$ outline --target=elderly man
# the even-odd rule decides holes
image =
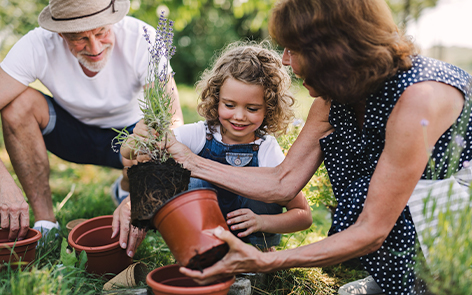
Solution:
[[[117,134],[112,128],[122,129],[127,125],[130,132],[142,116],[138,101],[142,97],[148,68],[148,45],[143,35],[143,26],[148,26],[148,32],[154,33],[154,29],[145,23],[126,15],[129,9],[129,0],[51,0],[38,17],[40,27],[31,31],[18,41],[0,65],[0,105],[5,143],[13,166],[33,210],[36,222],[34,227],[43,230],[43,234],[58,226],[53,210],[49,180],[49,166],[47,150],[67,161],[84,164],[91,164],[123,169],[129,164],[110,148],[112,140]],[[0,211],[2,228],[10,228],[10,239],[23,238],[29,226],[28,208],[21,193],[9,175],[2,170],[0,176],[9,180],[0,184]],[[119,206],[114,220],[115,236],[120,231],[120,243],[132,257],[144,234],[130,227],[125,206]],[[112,192],[117,204],[128,196],[128,178],[124,172],[116,183]],[[174,79],[168,85],[174,89],[174,126],[184,123]],[[37,78],[53,93],[51,97],[27,86]]]

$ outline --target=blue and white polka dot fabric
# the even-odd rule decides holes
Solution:
[[[472,77],[464,71],[452,65],[433,59],[421,56],[413,56],[413,68],[406,71],[402,71],[384,83],[381,89],[367,98],[363,129],[359,129],[353,109],[349,106],[332,102],[329,121],[336,131],[320,140],[325,159],[325,163],[338,203],[334,216],[330,235],[343,230],[355,223],[362,209],[368,191],[371,178],[384,147],[386,123],[397,101],[408,86],[423,81],[437,81],[454,86],[464,93],[466,100],[465,108],[457,121],[468,120],[461,131],[463,135],[461,145],[463,149],[458,164],[451,168],[452,173],[458,171],[464,162],[472,159],[471,138],[472,123],[469,111],[464,111],[470,108],[470,85]],[[425,290],[421,282],[417,281],[414,272],[416,231],[407,205],[389,235],[379,250],[360,258],[365,268],[373,277],[386,294],[424,294]],[[438,179],[445,178],[450,160],[446,150],[454,135],[451,127],[440,138],[434,147],[432,154],[436,164],[435,174]],[[422,179],[430,179],[432,174],[428,167],[422,175]]]

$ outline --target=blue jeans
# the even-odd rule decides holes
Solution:
[[[258,166],[258,144],[245,144],[229,145],[216,141],[211,134],[208,134],[205,145],[199,155],[205,158],[210,159],[225,164],[235,166]],[[271,204],[249,199],[233,193],[221,188],[201,179],[191,178],[189,186],[189,189],[208,187],[216,189],[218,194],[218,200],[220,209],[223,215],[226,219],[228,213],[238,209],[245,208],[251,209],[256,214],[278,214],[282,213],[283,207],[277,204]],[[249,243],[261,249],[268,248],[279,244],[281,236],[280,234],[258,232],[250,234],[248,237],[241,238],[244,242]],[[230,231],[235,235],[245,230]]]

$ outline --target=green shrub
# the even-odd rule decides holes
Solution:
[[[472,213],[471,204],[472,206],[472,194],[471,198],[467,201],[462,202],[460,209],[455,211],[448,205],[445,211],[437,213],[437,225],[428,227],[422,234],[423,242],[427,249],[427,259],[420,255],[418,255],[417,268],[419,275],[424,281],[432,294],[443,294],[466,295],[472,294]],[[430,210],[433,211],[436,206],[432,205]],[[425,206],[430,202],[426,202]]]
[[[336,207],[337,203],[333,193],[331,184],[324,164],[322,164],[307,184],[302,190],[310,205],[311,206],[316,206],[323,205],[331,211]],[[300,133],[303,127],[302,121],[296,121],[290,128],[287,133],[277,139],[285,155],[286,155],[288,151]]]

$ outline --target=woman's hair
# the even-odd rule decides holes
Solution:
[[[326,100],[331,100],[341,103],[354,103],[365,98],[371,93],[375,92],[384,81],[393,75],[399,70],[407,70],[413,65],[410,57],[414,52],[414,44],[398,28],[394,21],[390,10],[384,0],[282,0],[277,4],[272,13],[269,25],[269,31],[271,35],[280,45],[289,49],[297,54],[300,66],[300,73],[305,82],[312,87]]]
[[[286,69],[282,64],[281,56],[277,52],[270,48],[270,43],[266,41],[261,43],[240,41],[233,43],[224,48],[221,53],[215,56],[215,60],[213,66],[209,69],[205,70],[197,84],[197,89],[200,93],[200,102],[197,108],[199,114],[207,120],[210,130],[214,131],[216,126],[220,124],[218,113],[218,107],[220,90],[226,79],[231,78],[252,85],[261,85],[264,90],[264,100],[266,104],[266,113],[262,124],[257,131],[259,135],[270,134],[283,134],[295,116],[292,107],[294,103],[294,99],[289,90],[291,83],[291,79]]]

